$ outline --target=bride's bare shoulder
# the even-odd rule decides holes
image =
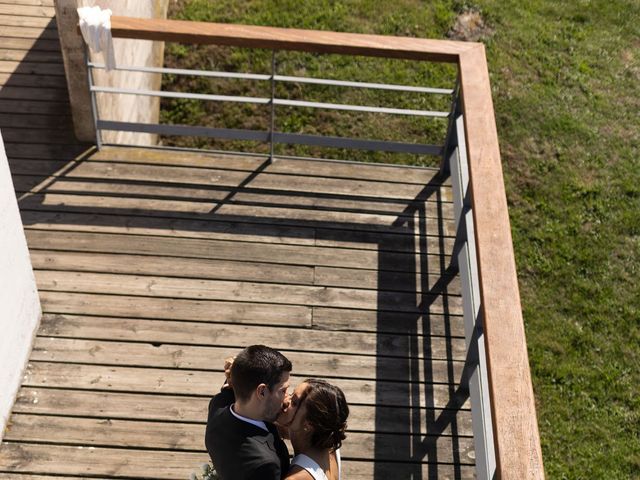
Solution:
[[[289,472],[285,478],[285,480],[314,480],[311,474],[297,465],[294,465]]]

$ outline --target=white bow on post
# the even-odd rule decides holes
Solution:
[[[102,52],[104,56],[106,69],[107,71],[111,71],[116,67],[110,19],[113,12],[109,9],[102,10],[98,5],[93,7],[82,7],[77,9],[80,21],[80,30],[85,41],[92,51],[98,53]]]

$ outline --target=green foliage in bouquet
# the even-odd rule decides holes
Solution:
[[[191,473],[190,480],[221,480],[215,469],[210,463],[206,463],[201,465],[201,477],[195,472]]]

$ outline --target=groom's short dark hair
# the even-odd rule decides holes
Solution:
[[[245,348],[235,357],[231,369],[231,380],[236,398],[243,401],[249,400],[254,390],[262,383],[266,384],[271,391],[278,384],[284,373],[292,371],[292,364],[285,356],[275,349],[262,345],[253,345]]]

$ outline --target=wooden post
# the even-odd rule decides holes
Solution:
[[[78,22],[77,7],[91,4],[111,9],[114,14],[126,14],[136,17],[165,18],[169,0],[99,0],[92,2],[81,0],[56,0],[55,4],[58,29],[66,75],[75,134],[79,141],[95,142],[96,136],[91,109],[87,75],[84,58],[84,41],[78,31]],[[157,123],[159,118],[160,98],[125,95],[101,95],[96,103],[102,119],[149,123]],[[153,41],[114,39],[114,47],[117,64],[148,67],[163,67],[164,41]],[[98,69],[95,75],[96,83],[101,86],[155,90],[160,90],[161,75],[153,73],[127,72],[107,72]],[[150,145],[157,143],[157,135],[132,132],[106,132],[103,136],[105,142]],[[102,55],[93,59],[102,64]]]
[[[84,62],[84,43],[81,35],[77,33],[78,18],[77,11],[77,0],[56,0],[55,5],[58,33],[61,46],[73,121],[75,135],[78,140],[84,142],[94,142],[96,137],[92,116],[87,77],[87,72]]]

